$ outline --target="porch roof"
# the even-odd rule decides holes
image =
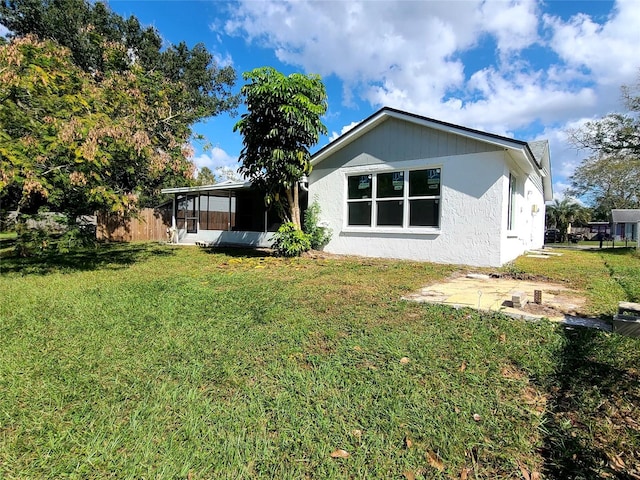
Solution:
[[[236,182],[229,180],[220,183],[209,185],[186,187],[179,187],[162,189],[160,193],[167,194],[194,193],[216,191],[225,191],[244,190],[249,189],[252,185],[250,181],[240,182]]]

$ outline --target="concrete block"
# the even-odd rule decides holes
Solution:
[[[512,303],[514,308],[520,308],[527,304],[526,292],[515,292],[513,293],[512,294]]]

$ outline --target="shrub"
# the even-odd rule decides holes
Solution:
[[[304,252],[311,249],[311,243],[310,236],[302,231],[296,228],[295,224],[289,222],[283,224],[274,235],[275,240],[273,244],[273,248],[278,256],[290,257],[299,256]]]
[[[307,209],[305,213],[303,229],[305,233],[309,235],[312,249],[316,250],[320,250],[331,240],[332,232],[330,228],[319,223],[320,217],[320,206],[317,200],[315,200]]]

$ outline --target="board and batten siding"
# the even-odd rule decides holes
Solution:
[[[493,145],[462,136],[427,128],[423,126],[393,118],[389,118],[380,125],[360,137],[317,165],[314,169],[321,170],[334,170],[338,168],[391,163],[401,161],[420,160],[468,154],[476,154],[502,150],[497,146]]]

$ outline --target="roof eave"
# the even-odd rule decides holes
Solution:
[[[195,193],[207,191],[216,191],[237,190],[248,189],[253,185],[248,181],[246,182],[225,182],[218,184],[188,187],[178,187],[162,189],[161,194]]]

